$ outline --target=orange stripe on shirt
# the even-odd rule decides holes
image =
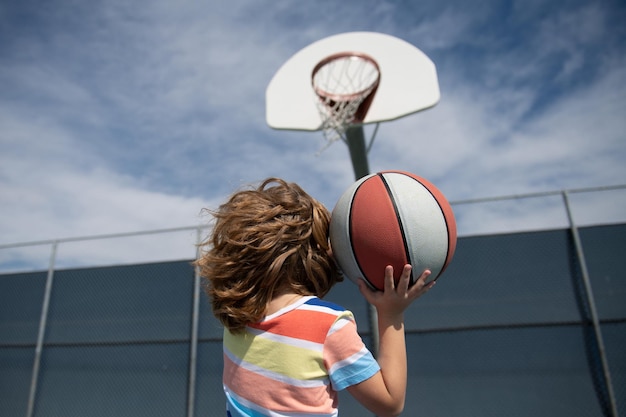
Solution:
[[[318,311],[296,310],[285,313],[289,315],[289,320],[285,320],[282,316],[262,322],[248,325],[249,327],[281,335],[313,342],[323,344],[326,338],[328,329],[337,318],[337,314],[331,314]]]

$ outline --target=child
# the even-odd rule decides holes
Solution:
[[[215,221],[211,236],[201,245],[205,250],[196,263],[208,283],[207,290],[215,314],[225,326],[223,343],[224,355],[223,383],[227,401],[227,416],[338,416],[337,391],[346,389],[363,405],[378,416],[397,416],[404,408],[407,374],[403,313],[409,304],[433,286],[435,282],[425,285],[428,270],[409,288],[411,265],[405,266],[398,284],[394,286],[392,266],[381,272],[385,277],[384,292],[373,291],[361,281],[358,285],[362,295],[377,308],[380,339],[378,361],[369,352],[358,334],[352,314],[341,307],[321,300],[342,277],[332,258],[328,237],[330,212],[295,184],[269,177],[258,188],[237,192],[213,214]]]

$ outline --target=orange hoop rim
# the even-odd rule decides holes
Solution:
[[[339,52],[326,57],[316,64],[312,72],[311,81],[314,92],[323,100],[331,100],[335,102],[349,102],[361,98],[366,97],[376,90],[379,84],[381,76],[380,68],[377,62],[370,56],[364,53],[358,52]],[[366,87],[356,92],[348,94],[343,94],[331,93],[317,86],[315,82],[315,76],[321,68],[334,61],[343,58],[354,58],[352,57],[361,59],[366,61],[373,65],[376,70],[376,77],[374,81]]]

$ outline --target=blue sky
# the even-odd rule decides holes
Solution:
[[[274,131],[265,124],[265,89],[275,71],[294,53],[313,42],[338,33],[354,31],[383,32],[408,41],[426,53],[437,66],[442,100],[435,108],[381,125],[369,156],[370,170],[403,169],[431,179],[452,201],[464,199],[626,183],[626,5],[621,1],[439,1],[318,1],[314,2],[242,0],[220,1],[132,1],[10,0],[0,3],[0,235],[0,244],[201,224],[200,208],[214,207],[236,188],[273,175],[297,182],[330,208],[354,179],[347,148],[339,142],[317,155],[324,144],[321,132]],[[460,223],[460,233],[472,233],[475,225],[492,222],[504,230],[525,220],[503,210],[507,222],[492,215],[467,213]],[[592,209],[602,219],[624,211],[624,197]]]

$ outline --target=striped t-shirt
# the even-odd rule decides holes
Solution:
[[[242,332],[234,334],[224,330],[224,369],[223,380],[227,403],[228,417],[293,416],[337,416],[337,391],[371,378],[380,368],[358,334],[353,314],[337,305],[309,295],[267,317],[260,322],[250,325]]]

